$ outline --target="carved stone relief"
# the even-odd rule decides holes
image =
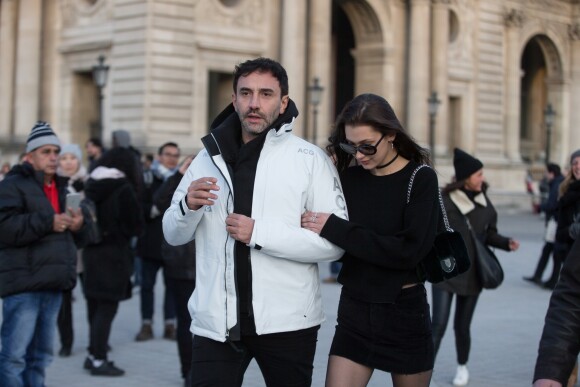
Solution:
[[[521,28],[525,20],[525,17],[523,11],[515,9],[511,8],[513,9],[508,10],[505,15],[504,18],[505,25],[508,27],[519,28]]]
[[[571,40],[580,40],[580,23],[575,23],[568,26],[568,34]]]
[[[88,24],[95,22],[100,22],[112,19],[112,7],[111,0],[61,0],[61,8],[63,24],[64,27],[72,27],[77,25]]]
[[[449,46],[449,58],[454,60],[449,63],[461,63],[464,65],[472,66],[474,54],[473,38],[475,31],[476,23],[473,6],[469,0],[453,0],[450,5],[452,10],[457,17],[459,27],[457,37]]]
[[[195,1],[195,16],[201,19],[198,21],[207,23],[211,22],[221,26],[247,27],[254,28],[264,22],[264,13],[266,6],[263,0],[239,0],[236,2],[229,2],[225,4],[218,0],[205,0],[203,1]]]

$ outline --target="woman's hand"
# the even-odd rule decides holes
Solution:
[[[324,226],[326,222],[331,214],[327,213],[323,213],[307,211],[302,214],[301,220],[301,224],[302,228],[304,228],[319,234]]]
[[[510,251],[515,251],[519,248],[520,244],[517,240],[511,239],[509,241],[509,247]]]

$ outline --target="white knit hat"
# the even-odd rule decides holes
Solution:
[[[61,147],[60,156],[61,156],[68,153],[74,155],[78,160],[82,162],[82,151],[79,145],[77,144],[67,144]]]
[[[31,152],[40,147],[46,145],[54,145],[60,148],[60,142],[52,129],[48,123],[42,121],[38,121],[32,129],[29,135],[27,140],[26,153]]]

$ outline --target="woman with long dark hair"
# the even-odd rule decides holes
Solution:
[[[341,219],[331,214],[306,212],[302,217],[302,226],[320,235],[345,250],[342,269],[337,280],[343,285],[338,311],[338,322],[329,357],[326,385],[332,387],[349,387],[366,386],[375,368],[390,373],[395,387],[428,386],[432,375],[434,356],[429,307],[423,282],[417,273],[417,266],[433,246],[439,218],[438,189],[437,177],[432,168],[422,168],[416,172],[408,205],[407,193],[411,177],[419,165],[430,163],[428,153],[406,133],[388,102],[377,94],[361,94],[347,104],[338,118],[327,149],[334,157],[339,171],[350,220]]]
[[[135,157],[130,149],[114,148],[103,155],[98,161],[96,168],[92,171],[85,187],[85,195],[96,204],[98,221],[103,237],[100,243],[86,246],[83,251],[84,277],[84,292],[87,303],[89,326],[89,353],[83,365],[94,376],[121,376],[125,372],[107,358],[109,338],[113,321],[118,311],[119,302],[131,297],[132,291],[131,276],[133,272],[134,257],[130,244],[131,239],[139,233],[143,223],[142,213],[137,200],[135,175],[133,174]]]

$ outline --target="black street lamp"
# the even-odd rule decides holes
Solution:
[[[431,155],[431,161],[434,167],[435,163],[435,119],[439,105],[442,102],[438,99],[436,91],[432,91],[431,95],[427,101],[428,103],[429,116],[430,120],[429,125],[429,144]]]
[[[99,106],[98,129],[98,138],[102,139],[103,132],[104,128],[103,121],[103,98],[104,100],[103,89],[107,83],[107,79],[109,68],[109,66],[104,64],[105,58],[102,54],[98,58],[98,64],[92,67],[92,71],[93,79],[96,85],[99,89]]]
[[[318,113],[317,106],[321,103],[322,95],[324,88],[320,85],[318,76],[313,79],[313,84],[308,87],[310,103],[313,107],[313,121],[312,142],[316,145],[317,133],[317,117]]]
[[[549,103],[544,111],[544,119],[547,132],[546,137],[545,161],[547,165],[550,161],[551,143],[552,127],[554,122],[556,111],[552,107],[551,103]]]

